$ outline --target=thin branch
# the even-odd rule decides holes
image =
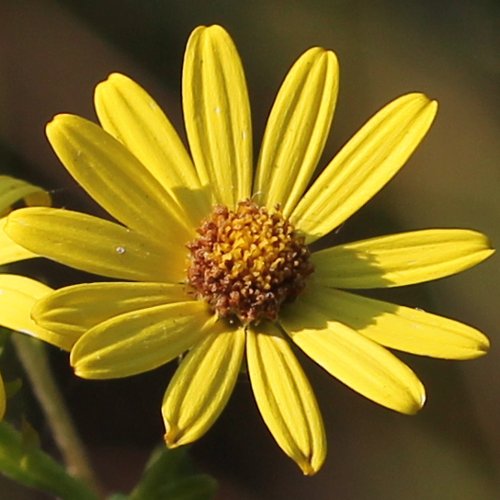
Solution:
[[[45,345],[38,340],[19,334],[13,334],[11,338],[15,347],[20,360],[27,374],[34,392],[45,414],[53,433],[54,438],[60,450],[69,473],[81,479],[98,494],[102,492],[96,475],[91,466],[84,446],[79,436],[68,409],[57,385],[50,366]]]

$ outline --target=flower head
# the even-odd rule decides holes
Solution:
[[[51,288],[35,280],[23,276],[0,273],[0,326],[6,328],[40,338],[48,342],[60,345],[70,346],[65,339],[44,330],[33,321],[30,314],[33,306],[37,300],[51,292]],[[23,203],[28,206],[50,206],[52,197],[46,191],[25,181],[4,175],[0,175],[0,266],[36,257],[36,255],[17,244],[8,237],[3,230],[6,220],[6,216],[16,204]],[[6,408],[6,396],[3,381],[0,374],[0,420],[3,416]]]
[[[244,325],[255,324],[265,319],[273,321],[277,320],[279,311],[284,302],[293,300],[303,289],[307,278],[313,271],[309,250],[304,242],[304,237],[297,235],[290,222],[285,219],[279,210],[271,211],[249,200],[239,202],[233,211],[224,206],[217,206],[211,215],[203,221],[198,231],[199,237],[187,245],[189,262],[187,273],[187,284],[197,298],[205,300],[218,317],[238,321]]]
[[[183,108],[190,155],[156,102],[126,75],[114,74],[96,87],[95,104],[100,126],[74,115],[59,115],[47,126],[47,135],[57,155],[74,178],[117,222],[67,210],[44,208],[20,209],[9,216],[6,232],[14,240],[36,254],[119,281],[84,284],[63,288],[37,302],[31,313],[39,325],[74,342],[70,360],[77,374],[86,378],[124,377],[156,368],[187,351],[165,393],[162,409],[169,447],[194,441],[206,432],[224,408],[245,360],[259,412],[279,445],[308,475],[316,472],[325,460],[326,448],[323,425],[314,393],[291,348],[292,342],[335,377],[369,399],[396,411],[411,414],[422,408],[425,390],[415,374],[386,348],[443,358],[467,359],[483,355],[489,346],[486,337],[475,329],[429,313],[352,294],[343,289],[390,287],[422,282],[453,274],[479,263],[492,253],[485,236],[469,230],[425,230],[375,238],[313,252],[310,245],[340,225],[384,186],[405,163],[426,134],[436,114],[437,104],[418,92],[405,95],[388,104],[363,126],[311,183],[331,125],[338,90],[338,65],[334,53],[320,48],[309,49],[296,61],[283,83],[272,109],[253,176],[251,116],[243,68],[232,40],[220,26],[198,27],[188,41],[183,70]]]

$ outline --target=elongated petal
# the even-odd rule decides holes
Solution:
[[[347,326],[324,314],[323,309],[312,304],[300,301],[293,307],[288,308],[280,317],[281,324],[292,339],[305,353],[332,375],[357,392],[378,404],[402,413],[415,414],[425,403],[425,392],[421,383],[411,370],[386,349]]]
[[[124,75],[115,73],[95,88],[95,104],[98,117],[104,129],[125,145],[129,151],[133,153],[175,200],[179,207],[184,207],[191,219],[192,224],[197,227],[200,221],[210,210],[209,202],[210,197],[203,191],[190,157],[171,123],[151,96],[142,87]]]
[[[486,236],[476,231],[448,229],[436,229],[403,233],[344,244],[314,253],[312,258],[316,271],[316,282],[322,285],[343,288],[369,288],[401,286],[428,281],[455,274],[476,265],[494,253]]]
[[[223,324],[215,325],[212,331],[189,352],[180,365],[170,383],[164,397],[162,408],[162,413],[166,429],[165,439],[168,447],[175,447],[195,441],[203,435],[213,424],[224,408],[231,394],[239,374],[245,343],[245,333],[243,329],[228,330]]]
[[[341,291],[319,287],[314,293],[304,295],[309,307],[319,311],[329,318],[344,323],[368,338],[384,346],[415,354],[447,359],[472,359],[483,355],[488,351],[489,343],[488,338],[476,329],[456,321],[422,311]]]
[[[0,175],[0,216],[4,215],[9,212],[12,206],[19,201],[23,200],[29,206],[34,205],[47,206],[51,206],[51,197],[49,193],[43,189],[20,179],[4,175]]]
[[[281,87],[270,114],[263,140],[257,171],[254,193],[268,208],[272,208],[279,203],[285,216],[289,216],[306,188],[322,153],[330,128],[338,91],[338,64],[334,53],[320,48],[312,48],[302,55],[291,69]]]
[[[422,94],[415,93],[400,97],[386,106],[365,124],[334,158],[304,196],[292,214],[292,220],[298,229],[307,235],[308,242],[314,241],[337,227],[371,198],[395,175],[408,159],[421,141],[430,127],[437,111],[437,103],[430,100]]]
[[[269,324],[262,324],[257,327],[249,330],[247,334],[247,358],[249,374],[255,398],[263,419],[282,450],[295,461],[306,475],[312,475],[319,470],[326,456],[326,442],[322,420],[313,391],[304,373],[290,347],[277,328]]]
[[[78,337],[77,335],[60,335],[56,332],[49,331],[37,325],[31,318],[31,310],[37,300],[51,293],[52,289],[45,285],[35,280],[21,276],[8,274],[0,274],[0,325],[7,328],[24,333],[59,347],[65,350],[70,350]]]
[[[186,214],[138,159],[134,156],[119,142],[97,125],[80,117],[72,115],[58,115],[47,126],[47,136],[56,153],[66,168],[82,187],[105,209],[114,217],[128,227],[156,240],[168,238],[174,233],[187,242],[192,235],[193,229],[187,221]]]
[[[183,73],[183,104],[186,130],[193,159],[203,185],[212,185],[216,202],[232,207],[238,201],[250,196],[252,168],[252,135],[250,109],[244,73],[237,51],[229,35],[219,26],[206,27],[202,26],[194,30],[188,42],[185,55]]]
[[[168,304],[123,314],[99,324],[85,333],[75,345],[71,353],[71,363],[77,375],[90,379],[103,379],[124,377],[151,370],[162,365],[175,358],[190,348],[206,334],[204,327],[211,319],[204,303],[197,301]]]
[[[51,206],[51,197],[49,193],[41,188],[19,179],[8,176],[0,175],[0,214],[8,214],[11,210],[13,205],[21,200],[23,200],[27,206]],[[37,255],[29,251],[16,243],[8,237],[4,230],[6,218],[4,217],[0,219],[0,265],[6,264],[37,257]]]
[[[85,214],[59,209],[34,207],[14,211],[9,215],[5,229],[8,236],[34,253],[78,269],[104,276],[121,279],[152,281],[179,281],[182,277],[185,264],[182,246],[174,243],[171,238],[165,242],[165,248],[160,248],[158,244],[137,233],[117,224]]]
[[[115,282],[109,283],[89,283],[62,288],[38,301],[32,311],[32,317],[40,326],[60,334],[74,334],[81,335],[94,326],[116,316],[130,312],[175,302],[184,302],[187,297],[184,285],[161,283],[145,283]]]
[[[4,229],[6,222],[6,217],[0,219],[0,265],[4,265],[6,264],[37,257],[38,256],[16,243],[5,233]]]

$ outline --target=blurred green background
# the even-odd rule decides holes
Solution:
[[[2,170],[41,184],[52,192],[57,205],[100,213],[60,166],[44,137],[44,125],[57,112],[72,112],[93,119],[92,98],[94,86],[114,70],[129,74],[152,93],[179,129],[183,130],[180,101],[180,78],[184,45],[192,29],[199,24],[220,23],[229,30],[239,49],[246,71],[252,105],[256,148],[278,86],[293,61],[310,46],[319,45],[335,50],[341,65],[340,95],[332,133],[325,152],[323,165],[370,115],[392,99],[411,90],[423,91],[440,102],[439,116],[429,135],[403,171],[378,196],[347,222],[328,243],[426,227],[464,227],[484,231],[497,246],[500,240],[499,93],[499,34],[500,4],[497,0],[459,1],[278,0],[216,1],[106,0],[100,1],[0,0],[0,149]],[[421,377],[429,393],[426,408],[416,417],[400,416],[362,399],[302,357],[324,413],[329,441],[329,455],[323,470],[314,478],[304,478],[273,442],[255,407],[249,385],[242,379],[222,417],[206,437],[191,448],[200,469],[213,474],[220,482],[219,499],[335,499],[482,500],[498,498],[500,454],[499,293],[500,271],[496,257],[474,270],[438,282],[377,294],[385,299],[452,317],[484,330],[493,342],[489,356],[472,362],[449,362],[401,355]],[[163,392],[175,365],[119,382],[88,382],[76,379],[67,366],[67,355],[53,351],[53,360],[62,386],[107,489],[125,491],[134,484],[152,447],[160,441],[163,430],[159,408]],[[71,283],[77,274],[49,263],[27,267],[27,272],[58,285]],[[7,498],[45,498],[0,482],[0,492],[9,491]],[[26,411],[40,420],[42,438],[45,427],[33,404],[26,403]]]

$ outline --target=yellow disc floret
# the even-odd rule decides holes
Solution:
[[[222,317],[232,319],[238,318],[244,325],[264,319],[275,320],[283,302],[292,300],[304,289],[306,277],[313,272],[309,251],[302,236],[297,235],[291,223],[283,216],[278,207],[272,212],[250,200],[239,202],[235,209],[231,210],[224,206],[217,205],[210,216],[203,221],[198,231],[199,237],[188,244],[190,264],[187,273],[188,282],[197,297],[204,300]]]

